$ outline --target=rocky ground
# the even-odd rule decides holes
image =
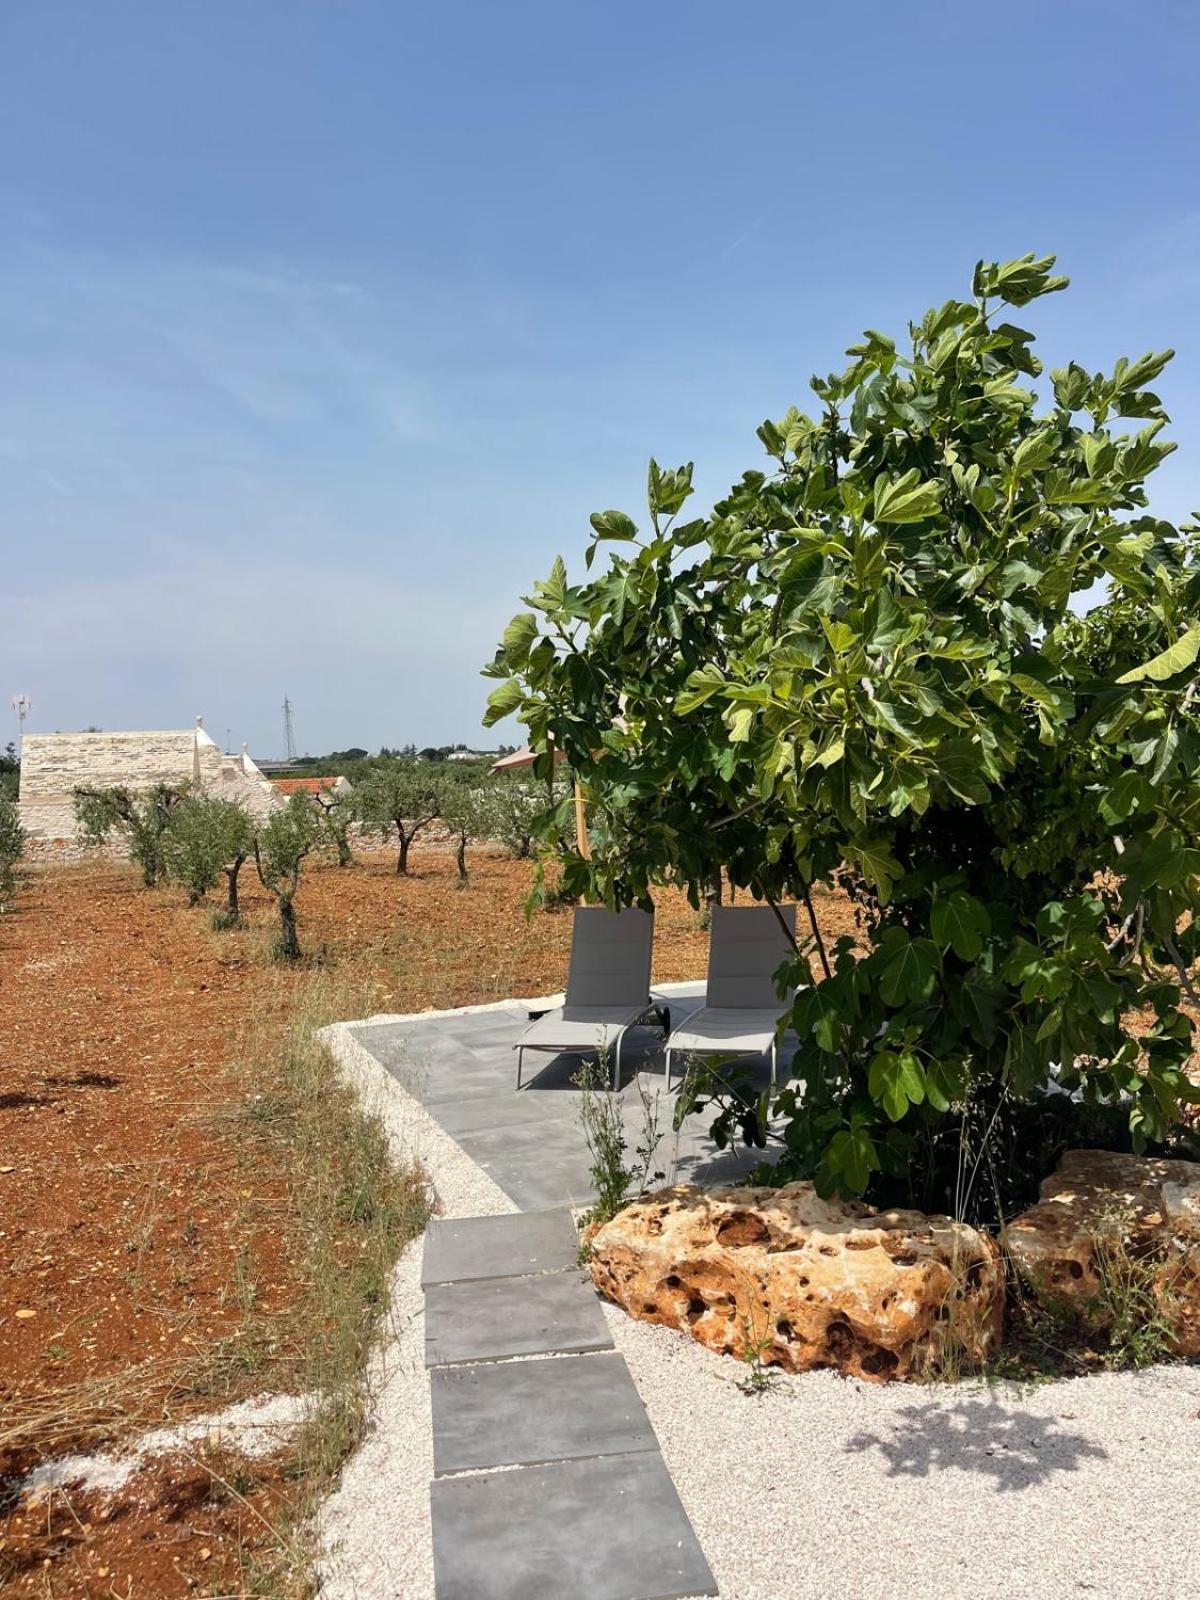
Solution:
[[[433,851],[416,853],[411,878],[396,878],[393,855],[376,852],[350,870],[321,865],[307,874],[296,905],[309,964],[286,973],[267,960],[272,906],[245,872],[246,932],[216,935],[176,887],[146,892],[134,871],[104,861],[28,873],[14,910],[0,917],[0,1482],[0,1588],[59,1595],[223,1593],[241,1586],[240,1556],[275,1491],[260,1472],[254,1496],[224,1491],[201,1461],[140,1471],[115,1497],[56,1490],[31,1513],[11,1498],[21,1477],[49,1455],[107,1445],[261,1391],[287,1390],[297,1351],[292,1312],[304,1290],[297,1244],[283,1224],[287,1172],[238,1137],[239,1080],[230,1068],[240,1053],[269,1050],[275,1029],[315,978],[347,981],[349,1014],[454,1005],[561,986],[570,934],[570,913],[524,916],[531,865],[474,851],[471,889],[458,891],[450,857]],[[660,905],[655,976],[662,981],[702,972],[706,938],[680,895],[665,894]],[[252,1372],[221,1360],[250,1315],[261,1334]]]

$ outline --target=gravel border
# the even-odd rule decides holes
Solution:
[[[777,1379],[763,1396],[744,1396],[736,1387],[742,1369],[673,1332],[634,1321],[607,1303],[605,1316],[648,1410],[666,1462],[726,1600],[918,1600],[1057,1600],[1074,1593],[1106,1600],[1177,1600],[1200,1591],[1200,1366],[1173,1366],[1028,1386],[974,1382],[938,1388],[868,1385],[826,1371]],[[392,1335],[373,1363],[377,1406],[373,1428],[322,1511],[322,1594],[352,1600],[433,1600],[428,1488],[432,1470],[429,1386],[424,1366],[419,1247],[403,1256],[393,1276]],[[514,1204],[352,1036],[350,1023],[325,1030],[339,1068],[382,1121],[398,1157],[418,1157],[430,1172],[444,1216],[511,1213]],[[371,1017],[369,1024],[544,1005],[531,999],[419,1015]]]

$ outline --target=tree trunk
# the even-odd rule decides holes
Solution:
[[[238,882],[240,870],[246,858],[244,855],[238,855],[229,866],[223,869],[227,878],[227,915],[231,923],[236,923],[240,921],[240,911],[238,891]]]
[[[466,849],[467,839],[465,834],[459,834],[456,850],[456,862],[460,887],[465,887],[469,881],[466,863]]]
[[[299,958],[301,953],[297,934],[295,914],[291,895],[276,894],[281,928],[279,952],[284,959],[295,960]]]
[[[336,838],[338,857],[337,866],[342,867],[352,866],[354,859],[346,836],[342,834]]]
[[[708,910],[711,915],[712,908],[723,905],[723,875],[719,867],[711,880],[709,892],[706,898]]]
[[[398,875],[406,875],[408,871],[408,856],[411,839],[402,825],[398,824],[399,834],[399,851],[396,870]]]

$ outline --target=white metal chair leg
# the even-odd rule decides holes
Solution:
[[[613,1092],[619,1092],[621,1080],[621,1049],[624,1036],[623,1032],[617,1035],[614,1053],[614,1072],[612,1088]]]
[[[777,1041],[772,1041],[771,1051],[770,1088],[773,1093],[776,1087],[777,1065],[777,1054],[778,1048]]]
[[[665,1092],[669,1094],[671,1091],[671,1079],[672,1075],[671,1066],[671,1059],[672,1053],[669,1048],[664,1051],[665,1057]]]
[[[523,1047],[519,1046],[517,1050],[517,1063],[516,1086],[518,1091],[521,1087],[523,1052]]]

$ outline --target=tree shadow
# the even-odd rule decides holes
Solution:
[[[0,1110],[20,1109],[35,1106],[44,1106],[52,1103],[51,1097],[44,1095],[31,1093],[24,1091],[0,1092]]]
[[[877,1449],[887,1463],[888,1476],[924,1477],[951,1467],[992,1478],[998,1492],[1018,1492],[1044,1482],[1057,1472],[1078,1470],[1085,1461],[1109,1459],[1105,1450],[1081,1435],[1058,1429],[1058,1419],[1005,1408],[994,1401],[968,1400],[949,1405],[915,1405],[903,1408],[896,1417],[891,1437],[861,1434],[847,1442],[846,1451],[858,1454]]]
[[[73,1077],[47,1075],[43,1078],[43,1082],[53,1087],[86,1088],[97,1088],[110,1089],[121,1085],[123,1079],[106,1073],[91,1071],[84,1071]]]

